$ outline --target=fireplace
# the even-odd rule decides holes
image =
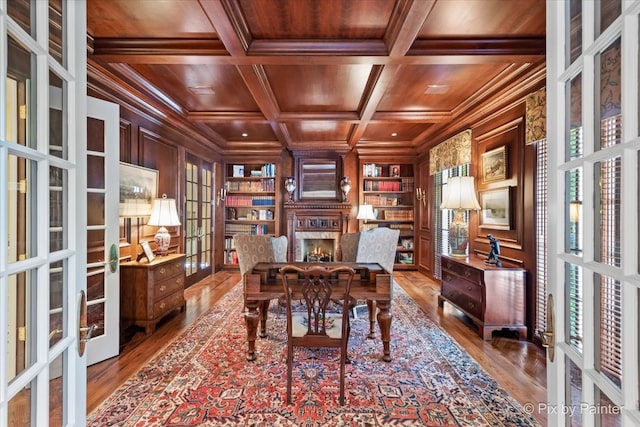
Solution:
[[[340,232],[308,232],[300,231],[296,233],[294,241],[294,261],[298,262],[302,261],[307,262],[332,262],[337,260],[337,255],[339,251],[339,242]]]
[[[330,205],[321,205],[297,203],[285,205],[287,216],[287,236],[290,242],[289,247],[288,260],[294,262],[332,262],[341,260],[340,245],[340,239],[343,234],[348,232],[349,214],[351,210],[351,204],[341,203]]]

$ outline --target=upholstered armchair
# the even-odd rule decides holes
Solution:
[[[400,230],[383,227],[380,227],[361,232],[343,234],[340,241],[343,262],[371,262],[380,264],[391,276],[393,271]],[[375,334],[375,310],[374,301],[368,300],[366,303],[368,308],[370,324],[370,330],[369,337],[373,338]],[[357,302],[353,309],[354,318],[357,318]]]
[[[286,236],[275,237],[262,235],[237,234],[233,236],[238,257],[239,267],[244,288],[246,281],[246,275],[252,271],[256,264],[263,262],[286,262],[288,240]],[[270,301],[265,301],[259,306],[260,322],[260,337],[266,337],[266,326],[267,314]]]

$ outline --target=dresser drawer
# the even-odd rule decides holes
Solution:
[[[467,280],[477,283],[481,283],[482,279],[482,271],[477,270],[469,268],[466,266],[452,261],[447,259],[443,263],[443,275],[445,272],[450,274],[459,276]]]
[[[456,290],[467,295],[472,299],[479,301],[482,301],[483,296],[481,284],[463,279],[458,276],[450,274],[447,272],[443,272],[443,285]]]
[[[154,304],[153,311],[153,318],[160,318],[166,313],[176,308],[181,307],[184,303],[184,299],[182,291],[173,294],[163,299],[158,301]]]
[[[149,280],[152,282],[159,283],[171,277],[184,274],[183,260],[179,259],[156,267],[152,269],[149,273]]]
[[[178,290],[184,290],[184,275],[181,274],[177,276],[171,277],[166,280],[153,284],[154,290],[154,300],[158,301],[171,294]]]
[[[482,303],[481,299],[475,299],[466,294],[455,287],[451,287],[443,284],[441,292],[443,297],[444,297],[464,311],[469,315],[481,320],[482,320]]]

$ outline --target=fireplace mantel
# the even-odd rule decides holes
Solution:
[[[287,258],[290,263],[296,261],[296,251],[299,250],[296,233],[302,233],[309,238],[311,234],[316,233],[320,236],[328,234],[337,236],[336,249],[336,259],[341,259],[339,240],[341,235],[348,232],[349,222],[349,216],[352,206],[350,203],[329,203],[325,202],[317,203],[305,202],[284,203],[284,207],[287,217],[287,237],[289,241]]]

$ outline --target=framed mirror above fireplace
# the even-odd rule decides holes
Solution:
[[[338,187],[342,169],[341,159],[339,156],[333,157],[314,157],[307,155],[299,157],[296,156],[296,169],[298,177],[298,200],[301,202],[312,202],[327,201],[334,202],[340,200],[340,192]]]

